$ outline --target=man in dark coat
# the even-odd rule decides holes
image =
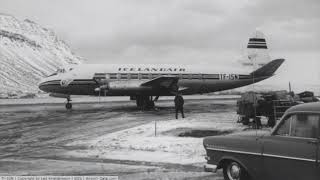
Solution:
[[[177,94],[174,99],[175,107],[176,119],[178,119],[178,112],[180,111],[182,115],[182,118],[184,118],[184,113],[183,109],[184,101],[183,97],[181,95]]]

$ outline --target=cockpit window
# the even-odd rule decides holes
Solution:
[[[66,72],[64,68],[60,68],[56,70],[57,71],[52,74],[46,77],[48,77],[54,76],[61,73],[65,73]],[[70,69],[72,69],[71,67]]]
[[[56,70],[57,71],[52,74],[46,77],[49,77],[64,73],[68,72],[66,70],[66,69],[64,68],[60,68]],[[71,71],[75,68],[69,68],[68,70],[67,68],[68,71]]]
[[[59,70],[58,68],[57,73],[65,73],[66,72],[64,68],[60,69]]]

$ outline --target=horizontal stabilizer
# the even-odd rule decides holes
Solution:
[[[251,75],[258,76],[256,77],[267,76],[272,76],[274,73],[281,65],[284,61],[284,59],[278,59],[274,60],[270,62],[258,69],[251,73]]]

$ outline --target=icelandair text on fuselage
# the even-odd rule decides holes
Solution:
[[[137,71],[152,72],[184,72],[187,70],[184,68],[143,68],[137,67],[139,68],[118,68],[118,71],[124,72],[133,71]]]

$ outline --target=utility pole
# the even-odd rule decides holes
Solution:
[[[290,94],[292,90],[291,89],[291,84],[289,80],[289,92]]]
[[[155,121],[155,133],[154,131],[155,138],[157,135],[157,120],[155,119],[154,123]]]

